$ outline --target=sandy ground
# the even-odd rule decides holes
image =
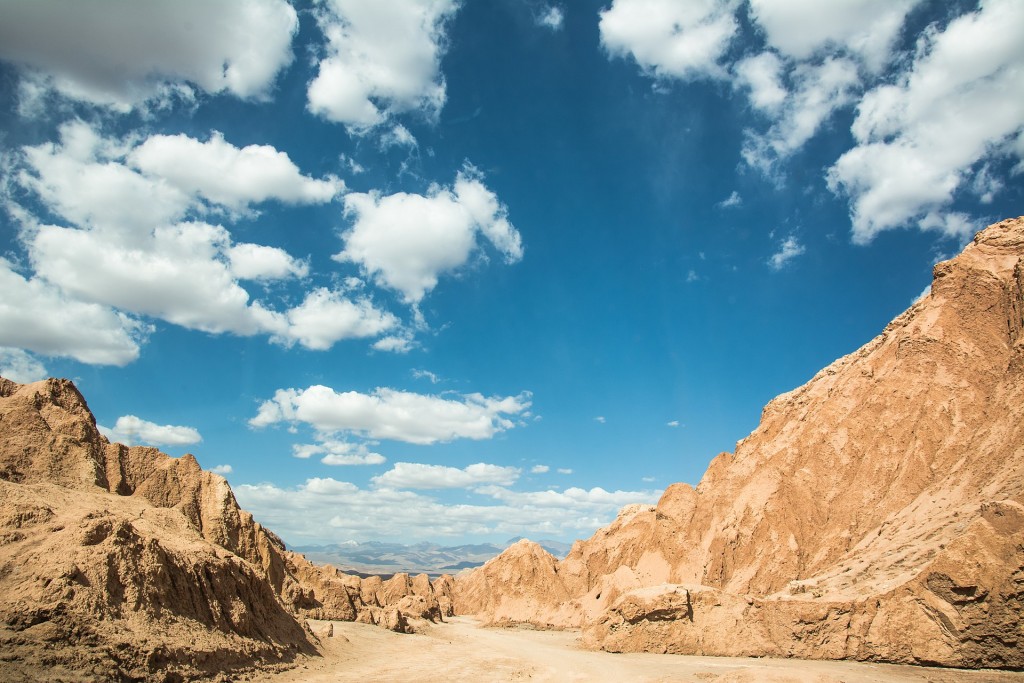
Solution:
[[[613,654],[580,649],[575,632],[480,628],[472,618],[458,617],[441,624],[429,625],[421,634],[401,635],[373,626],[333,621],[334,638],[323,638],[325,656],[290,671],[256,676],[249,680],[259,683],[273,683],[357,681],[406,682],[468,681],[481,682],[507,681],[568,682],[601,681],[649,683],[659,682],[778,683],[864,683],[868,682],[899,683],[1005,682],[1024,683],[1024,673],[955,670],[862,663],[795,660],[700,657],[647,654]],[[329,622],[310,622],[315,632],[321,633]]]

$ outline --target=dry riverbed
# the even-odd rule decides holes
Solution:
[[[1024,683],[1023,673],[955,670],[865,663],[770,659],[700,657],[648,654],[613,654],[580,649],[575,632],[480,628],[474,619],[459,617],[425,628],[421,634],[402,635],[369,625],[332,621],[334,637],[322,637],[324,656],[289,671],[251,677],[253,683],[321,683],[349,681],[401,681],[405,683],[448,681],[496,682],[501,681],[573,682],[602,681],[648,683],[688,682],[755,683],[869,683]],[[315,632],[322,633],[329,622],[311,622]]]

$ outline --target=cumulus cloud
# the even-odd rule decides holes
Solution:
[[[125,112],[143,104],[175,96],[192,99],[198,90],[209,93],[227,93],[242,98],[261,98],[268,94],[278,73],[292,61],[291,40],[299,25],[294,8],[286,0],[254,0],[242,3],[219,0],[155,0],[127,3],[114,0],[39,2],[35,0],[10,0],[4,3],[4,21],[0,23],[0,58],[27,68],[21,89],[24,97],[41,99],[46,91],[55,91],[68,98]]]
[[[297,341],[307,348],[324,351],[341,339],[376,337],[399,326],[399,321],[393,314],[377,309],[368,299],[350,300],[341,293],[318,287],[308,294],[303,303],[287,312],[288,327],[285,333],[285,339]]]
[[[222,464],[211,467],[209,471],[218,474],[222,475],[231,474],[233,471],[233,467],[228,464]]]
[[[11,263],[0,257],[0,289],[3,293],[0,303],[0,346],[24,349],[43,355],[71,357],[84,363],[123,366],[139,357],[139,345],[151,328],[136,320],[104,306],[71,299],[54,286],[36,277],[26,279],[14,271]],[[22,369],[30,370],[31,364]]]
[[[234,488],[240,504],[291,542],[338,542],[351,539],[368,540],[392,539],[408,541],[446,537],[527,536],[557,538],[586,537],[600,526],[610,523],[623,505],[634,503],[656,503],[660,491],[608,491],[598,488],[587,490],[573,487],[565,491],[515,492],[501,486],[479,487],[478,502],[467,504],[446,504],[431,496],[411,490],[391,488],[362,489],[350,483],[327,478],[314,478],[295,488],[282,488],[273,484],[243,485]]]
[[[394,114],[418,110],[430,119],[437,116],[446,100],[446,88],[440,65],[445,43],[445,24],[458,8],[456,0],[377,0],[373,2],[347,2],[343,0],[328,0],[319,6],[317,21],[326,39],[326,53],[319,63],[317,76],[308,84],[308,110],[328,120],[344,124],[353,132],[364,131],[385,121]]]
[[[49,210],[78,226],[99,228],[129,239],[181,219],[195,201],[184,192],[161,179],[146,177],[127,166],[123,161],[131,145],[116,139],[104,137],[91,125],[76,119],[59,127],[60,142],[23,147],[24,166],[16,177],[21,186],[37,195]]]
[[[906,15],[920,0],[835,0],[825,3],[814,0],[750,0],[750,16],[764,31],[769,45],[790,57],[806,60],[824,48],[841,49],[858,55],[874,70],[881,68],[890,56],[892,44],[897,36]]]
[[[294,258],[279,248],[247,243],[232,245],[226,252],[232,273],[236,278],[256,280],[275,280],[293,277],[301,278],[308,275],[309,269],[308,263]]]
[[[378,351],[389,352],[401,354],[407,353],[418,345],[408,331],[406,333],[395,335],[385,336],[373,343],[372,348]]]
[[[407,303],[416,304],[437,285],[439,277],[466,264],[477,244],[476,233],[482,233],[503,256],[508,264],[522,259],[523,249],[519,233],[508,220],[506,207],[499,203],[496,195],[483,184],[481,175],[469,165],[459,173],[452,188],[432,187],[426,195],[399,193],[383,196],[378,193],[350,193],[345,198],[345,214],[353,220],[353,226],[343,235],[344,250],[334,256],[336,261],[358,263],[363,272],[380,286],[399,291]]]
[[[614,0],[609,8],[601,12],[599,25],[601,42],[611,56],[632,57],[643,70],[655,77],[689,79],[703,77],[725,77],[726,71],[720,63],[739,27],[733,12],[739,3],[734,0],[697,0],[686,2],[671,0]]]
[[[315,385],[305,389],[282,389],[277,391],[273,399],[263,402],[249,424],[258,428],[282,422],[309,424],[321,433],[345,432],[375,439],[389,439],[419,444],[428,444],[461,438],[488,439],[517,425],[511,418],[526,411],[530,407],[529,393],[506,397],[485,397],[480,394],[462,395],[457,399],[379,388],[370,394],[351,391],[339,393],[326,386]]]
[[[593,419],[597,422],[602,424],[606,423],[606,418],[603,416],[597,416]]]
[[[482,463],[472,464],[462,469],[447,466],[402,462],[398,462],[388,471],[372,478],[373,484],[379,488],[418,489],[469,488],[485,485],[496,485],[507,486],[516,482],[521,472],[519,468]]]
[[[0,347],[0,376],[18,383],[29,383],[47,378],[47,371],[45,367],[40,361],[21,349]]]
[[[48,210],[75,226],[43,225],[26,218],[22,238],[38,280],[33,297],[50,291],[50,310],[61,300],[106,321],[107,328],[122,328],[132,343],[131,361],[138,355],[138,326],[109,309],[158,318],[189,329],[243,335],[265,334],[285,345],[297,344],[320,351],[343,339],[375,337],[399,328],[397,317],[376,308],[367,298],[352,300],[340,292],[319,288],[307,293],[302,303],[282,312],[252,298],[239,280],[266,281],[307,277],[310,266],[277,247],[248,243],[234,243],[225,227],[187,218],[219,209],[245,213],[252,204],[274,199],[290,203],[317,203],[329,200],[344,188],[334,179],[317,180],[302,175],[286,155],[266,146],[234,147],[215,133],[207,143],[183,136],[153,136],[139,144],[103,136],[87,123],[73,121],[60,128],[60,142],[24,148],[23,168],[16,173],[17,183],[37,196]],[[71,354],[36,343],[26,347],[42,353]],[[28,285],[18,285],[28,297]]]
[[[161,425],[145,420],[133,415],[126,415],[118,418],[112,429],[101,428],[100,430],[109,440],[130,445],[138,443],[143,443],[155,446],[178,445],[188,445],[198,443],[203,439],[196,429],[185,426]]]
[[[573,474],[574,470],[570,468],[558,468],[557,471],[559,474],[568,475]]]
[[[775,270],[780,270],[788,264],[793,259],[801,255],[805,252],[805,248],[798,240],[795,236],[788,236],[780,243],[779,250],[770,257],[768,261],[769,266]]]
[[[749,98],[752,105],[758,109],[769,111],[776,111],[785,101],[789,93],[783,83],[784,63],[774,52],[767,51],[742,60],[735,65],[736,86],[749,88]]]
[[[333,176],[318,180],[303,175],[287,154],[267,145],[251,145],[239,148],[226,141],[221,133],[214,131],[205,143],[185,135],[155,135],[148,138],[128,155],[129,164],[149,176],[160,178],[189,196],[200,196],[213,203],[238,211],[245,210],[249,205],[273,199],[292,204],[312,204],[330,201],[344,190],[344,182]]]
[[[272,200],[293,204],[311,204],[327,202],[344,190],[343,182],[332,176],[319,180],[303,175],[286,154],[266,145],[252,145],[239,149],[214,132],[206,143],[186,136],[153,135],[140,143],[104,136],[94,127],[78,119],[59,126],[60,142],[22,148],[25,164],[17,179],[22,186],[36,193],[51,210],[78,226],[99,228],[117,233],[123,238],[146,234],[147,230],[178,221],[190,211],[202,213],[226,209],[238,212],[248,211],[252,205]]]
[[[230,246],[230,238],[225,228],[192,221],[156,229],[145,246],[130,246],[103,232],[42,225],[30,242],[30,254],[37,273],[72,296],[138,314],[153,316],[184,327],[213,333],[232,332],[243,336],[272,330],[274,315],[258,302],[250,303],[248,293],[239,285],[226,264],[217,257]]]
[[[297,458],[306,459],[316,456],[321,456],[321,463],[334,466],[373,465],[385,463],[387,459],[379,453],[370,451],[368,444],[356,444],[340,440],[328,438],[322,438],[315,444],[297,444],[293,446],[293,455]]]
[[[681,425],[680,424],[678,420],[673,420],[666,423],[668,427],[677,428]]]
[[[985,170],[980,161],[1013,154],[1021,157],[1020,143],[1024,119],[1024,53],[1024,46],[1019,38],[1024,30],[1024,5],[1013,0],[987,0],[978,11],[953,19],[943,31],[933,27],[921,37],[913,64],[897,82],[879,86],[868,92],[860,103],[852,129],[858,145],[841,156],[828,172],[829,187],[850,197],[854,242],[868,243],[881,231],[914,223],[923,229],[935,229],[954,237],[966,237],[972,226],[954,216],[943,215],[959,190],[972,191],[972,178]],[[980,196],[984,198],[989,189],[983,182]]]
[[[547,465],[535,465],[531,468],[530,472],[534,474],[541,474],[546,473],[550,471],[550,467]]]

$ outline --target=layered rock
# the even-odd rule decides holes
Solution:
[[[417,620],[442,618],[442,608],[427,577],[398,576],[387,582],[343,575],[330,567],[315,567],[302,556],[287,551],[282,541],[239,508],[227,481],[201,469],[192,455],[174,459],[152,448],[111,444],[99,431],[84,399],[69,380],[51,380],[21,386],[0,377],[0,644],[3,678],[60,679],[64,670],[83,680],[166,679],[212,675],[249,666],[288,662],[317,652],[317,641],[304,626],[304,618],[358,620],[408,632]],[[443,598],[450,607],[450,587],[442,581]]]
[[[521,595],[533,595],[533,622],[584,629],[589,644],[611,650],[866,659],[959,666],[1024,667],[1024,507],[1024,218],[995,224],[979,234],[960,256],[935,266],[931,291],[864,347],[828,366],[802,387],[778,397],[765,407],[759,427],[730,453],[717,456],[696,488],[680,483],[668,488],[657,506],[632,507],[589,540],[577,543],[563,562],[539,554],[525,567],[523,555],[510,552],[457,581],[456,608],[500,623],[520,614]],[[483,578],[500,576],[510,567],[509,589],[492,580],[490,596],[477,589]],[[524,584],[528,576],[546,577],[534,590]]]

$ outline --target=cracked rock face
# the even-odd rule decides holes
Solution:
[[[670,485],[657,505],[627,507],[613,524],[578,544],[563,561],[513,549],[455,582],[455,609],[496,622],[535,621],[554,627],[582,627],[588,644],[611,650],[726,655],[773,655],[981,667],[1024,667],[1024,232],[1024,217],[1000,222],[979,233],[958,257],[936,265],[931,291],[863,347],[826,367],[806,384],[769,402],[755,431],[712,462],[696,489],[686,484]]]

